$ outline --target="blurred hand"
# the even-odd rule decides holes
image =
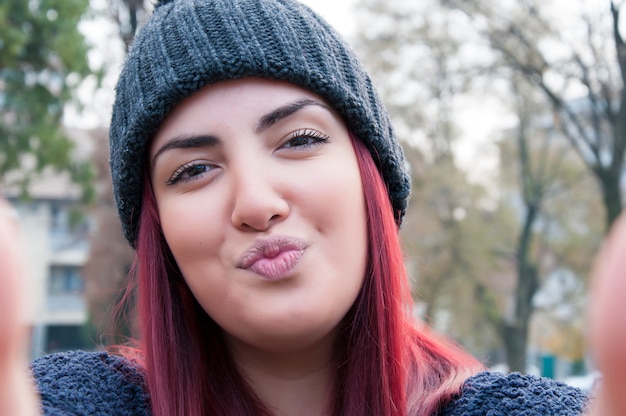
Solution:
[[[24,287],[24,277],[18,254],[20,246],[17,219],[8,203],[0,198],[0,415],[32,416],[39,413],[39,408],[32,383],[27,374],[28,329],[26,321],[26,311],[25,302],[27,298]]]
[[[594,402],[590,414],[594,416],[621,416],[626,415],[626,215],[623,214],[615,223],[596,260],[596,264],[592,278],[592,291],[590,315],[590,342],[596,366],[603,375],[599,388],[597,398]]]

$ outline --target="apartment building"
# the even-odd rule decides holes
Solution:
[[[20,199],[15,191],[10,189],[0,189],[2,193],[14,207],[19,222],[21,237],[21,251],[29,288],[31,306],[29,319],[32,329],[30,357],[34,358],[50,352],[79,348],[88,348],[91,344],[85,333],[85,325],[88,319],[81,268],[86,262],[89,251],[89,232],[92,221],[89,217],[79,213],[79,190],[63,175],[48,175],[33,182],[29,189],[29,196],[27,200]],[[79,153],[84,156],[90,151],[91,139],[87,131],[73,130],[69,134],[77,141]]]

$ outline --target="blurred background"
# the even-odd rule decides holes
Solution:
[[[307,4],[328,19],[351,43],[373,77],[405,148],[414,181],[411,204],[401,231],[418,316],[471,351],[495,370],[541,374],[588,388],[595,375],[585,340],[587,330],[585,315],[590,269],[602,238],[623,207],[626,130],[626,50],[623,0],[306,0]],[[153,8],[150,0],[5,0],[0,5],[0,194],[10,200],[21,223],[24,255],[33,299],[31,358],[59,350],[100,348],[129,334],[128,321],[113,321],[114,302],[122,296],[133,253],[122,234],[112,197],[108,166],[108,124],[115,82],[129,44]]]

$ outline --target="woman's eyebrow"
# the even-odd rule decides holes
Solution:
[[[310,99],[302,99],[287,104],[277,108],[274,110],[261,117],[256,129],[256,134],[261,133],[266,129],[295,113],[305,107],[315,105],[330,110],[328,106],[318,101]]]
[[[220,141],[217,137],[208,135],[201,135],[197,136],[178,136],[168,141],[162,146],[158,150],[152,158],[152,166],[154,166],[158,157],[166,151],[173,149],[183,149],[205,147],[210,147],[218,145]]]

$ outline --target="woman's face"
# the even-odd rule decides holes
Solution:
[[[366,266],[366,217],[362,185],[355,154],[345,124],[319,96],[289,83],[251,78],[214,84],[204,88],[175,107],[159,130],[150,146],[151,177],[164,235],[187,284],[202,307],[223,329],[231,341],[277,351],[310,346],[323,339],[328,339],[353,303],[362,285]]]

